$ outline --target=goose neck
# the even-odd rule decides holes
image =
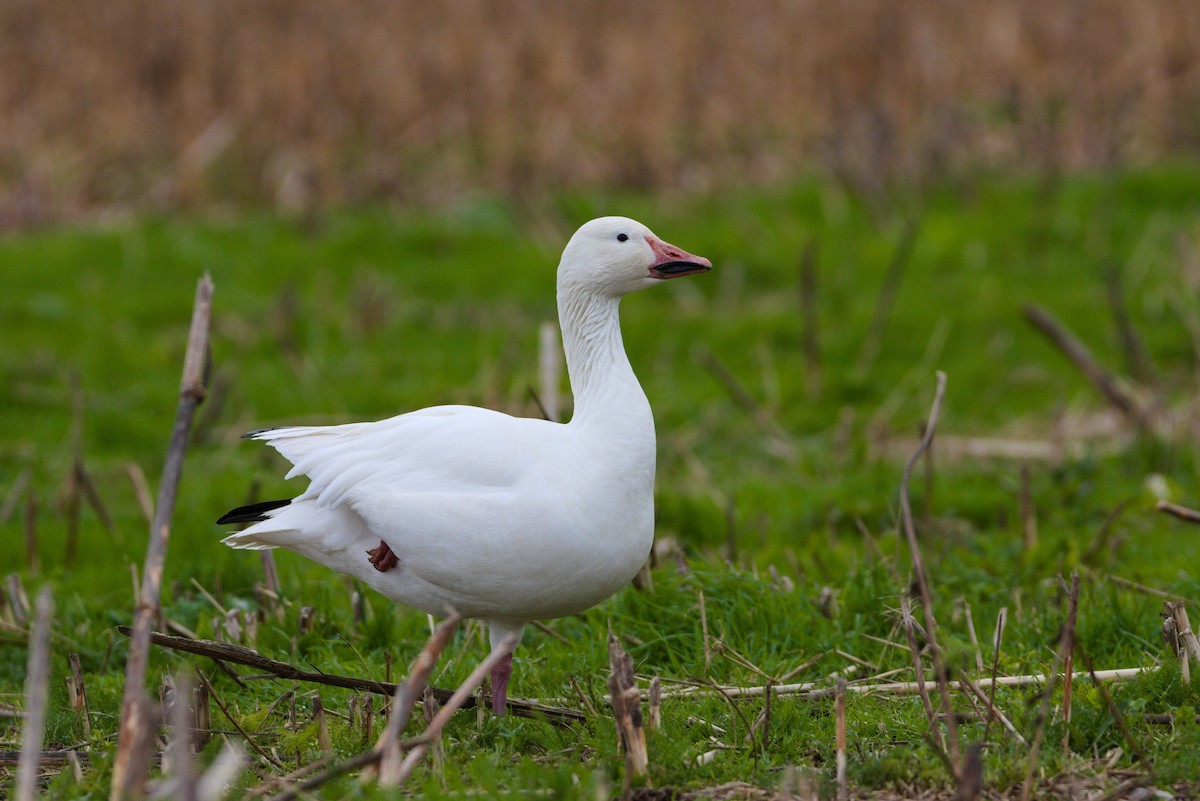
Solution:
[[[609,412],[626,417],[638,418],[649,414],[648,402],[633,372],[624,349],[619,322],[619,298],[560,283],[558,301],[564,351],[574,402],[573,423],[586,421]]]

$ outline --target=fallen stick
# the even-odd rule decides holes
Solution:
[[[1026,304],[1022,310],[1026,319],[1064,353],[1076,366],[1088,381],[1131,423],[1141,431],[1151,432],[1150,416],[1134,396],[1121,387],[1110,373],[1098,363],[1089,348],[1047,310],[1035,304]]]
[[[1156,510],[1193,524],[1200,524],[1200,511],[1198,511],[1163,500],[1159,500],[1156,505]]]
[[[732,698],[762,696],[767,690],[767,686],[737,687],[725,686],[707,687],[690,687],[661,693],[662,698],[721,695]],[[880,693],[896,695],[912,695],[918,693],[918,685],[914,682],[877,682],[873,683],[847,684],[846,692],[859,694]],[[809,698],[831,697],[834,689],[817,682],[806,682],[797,684],[771,685],[770,692],[777,695],[799,695]],[[1021,687],[1041,685],[1048,681],[1044,674],[1026,674],[1014,676],[1001,676],[994,679],[984,678],[976,682],[976,687],[987,688],[994,686],[1009,687]],[[1157,667],[1138,667],[1097,671],[1093,674],[1086,672],[1074,672],[1073,679],[1094,678],[1100,681],[1113,681],[1134,678],[1144,673],[1157,671]],[[964,690],[963,686],[957,681],[949,681],[949,690]],[[639,690],[644,695],[648,694],[648,690]]]
[[[1144,585],[1138,583],[1109,573],[1100,574],[1106,579],[1116,584],[1141,593],[1171,601],[1175,601],[1196,604],[1197,602],[1191,599]]]
[[[303,681],[365,691],[381,695],[394,696],[398,684],[302,670],[288,663],[268,658],[251,649],[236,645],[200,639],[190,639],[151,631],[150,640],[153,644],[214,659],[248,666],[284,679]],[[509,698],[508,707],[512,714],[523,717],[548,719],[567,722],[581,722],[587,719],[584,714],[575,710]],[[452,695],[451,691],[439,688],[430,688],[439,701],[446,702]],[[130,637],[131,628],[118,625],[118,632]],[[472,708],[477,701],[473,697],[464,703],[465,708]],[[485,695],[484,700],[490,703],[490,696]]]
[[[65,767],[68,763],[69,755],[74,755],[79,761],[87,763],[90,752],[70,750],[47,750],[45,751],[33,751],[37,766],[52,767]],[[15,767],[19,765],[23,755],[24,751],[0,751],[0,767]]]
[[[994,697],[990,697],[984,693],[977,683],[972,681],[965,674],[961,674],[962,678],[959,682],[959,686],[967,689],[984,704],[989,717],[985,729],[985,740],[992,719],[998,720],[1023,747],[1029,744],[1004,713],[994,705]]]
[[[111,801],[140,797],[149,765],[134,762],[138,751],[132,744],[138,736],[136,711],[145,695],[145,677],[149,659],[150,634],[153,621],[159,616],[161,585],[172,517],[194,412],[205,396],[204,369],[208,351],[208,332],[211,313],[213,286],[211,278],[205,273],[197,285],[181,383],[179,403],[161,478],[154,520],[151,525],[142,581],[132,631],[124,685],[117,750],[113,768]]]

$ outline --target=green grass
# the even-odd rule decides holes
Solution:
[[[669,558],[653,572],[654,592],[625,591],[585,615],[548,624],[571,644],[532,630],[518,651],[513,693],[583,707],[571,680],[598,698],[607,688],[606,626],[622,634],[640,675],[760,685],[762,678],[719,653],[707,665],[697,600],[703,590],[710,633],[775,677],[820,654],[794,681],[827,681],[837,671],[867,674],[834,649],[871,662],[879,672],[910,666],[908,654],[866,637],[891,638],[909,564],[895,537],[900,460],[930,407],[937,368],[950,378],[939,435],[1050,439],[1057,421],[1107,411],[1087,382],[1020,317],[1022,303],[1038,302],[1065,320],[1108,366],[1125,369],[1105,297],[1104,265],[1119,265],[1129,313],[1155,361],[1157,390],[1169,406],[1184,408],[1194,389],[1195,260],[1200,249],[1200,168],[1180,167],[1053,182],[997,177],[906,193],[899,204],[920,228],[875,364],[856,368],[882,280],[904,225],[900,212],[876,221],[835,183],[815,179],[776,189],[677,199],[563,197],[520,208],[482,198],[433,213],[377,209],[333,214],[306,224],[265,215],[131,220],[0,238],[5,291],[0,296],[0,488],[28,470],[37,496],[38,570],[27,570],[21,509],[0,525],[0,562],[32,588],[49,580],[58,599],[48,743],[80,743],[82,722],[65,707],[66,654],[81,654],[94,717],[93,764],[80,788],[66,774],[51,781],[55,798],[103,797],[127,649],[114,627],[132,617],[131,565],[141,566],[146,532],[125,469],[130,461],[157,478],[173,414],[194,281],[206,269],[215,280],[212,396],[201,410],[175,516],[165,578],[166,615],[205,636],[217,636],[217,612],[190,584],[193,577],[229,607],[254,615],[258,557],[222,547],[214,520],[261,481],[260,498],[289,492],[281,462],[237,434],[271,423],[365,420],[442,402],[466,402],[535,415],[537,325],[554,317],[553,270],[574,225],[603,212],[640,217],[666,239],[714,260],[715,272],[631,297],[622,305],[626,347],[655,410],[659,433],[658,534],[679,542],[688,571]],[[988,661],[991,631],[1001,606],[1011,615],[999,666],[1003,674],[1044,672],[1052,659],[1065,608],[1058,577],[1082,569],[1079,645],[1099,668],[1163,665],[1161,671],[1111,688],[1117,704],[1164,787],[1200,774],[1200,690],[1185,685],[1158,636],[1161,601],[1104,579],[1107,573],[1200,600],[1200,535],[1152,511],[1161,475],[1174,501],[1200,504],[1200,474],[1190,438],[1112,448],[1101,437],[1075,459],[1029,465],[1040,533],[1036,548],[1021,547],[1018,463],[937,457],[930,520],[920,526],[942,636],[954,664],[976,673],[963,610],[969,604]],[[831,792],[834,740],[832,702],[781,697],[773,705],[768,743],[743,740],[762,700],[669,699],[650,745],[652,783],[694,790],[738,779],[773,788],[793,765]],[[445,769],[420,768],[412,784],[439,798],[483,791],[550,789],[556,798],[595,798],[599,787],[620,788],[622,769],[611,721],[602,715],[576,728],[463,714],[447,730]],[[369,594],[367,620],[353,622],[350,581],[289,554],[278,554],[287,615],[260,621],[255,647],[265,654],[327,671],[382,678],[386,653],[405,666],[429,633],[425,617]],[[947,774],[924,741],[925,718],[917,699],[878,695],[849,698],[850,778],[864,789],[947,784]],[[1046,776],[1095,771],[1110,753],[1120,769],[1138,764],[1100,693],[1079,682],[1070,727],[1052,718],[1040,762]],[[257,680],[244,689],[197,659],[246,726],[288,763],[318,758],[309,686],[296,686],[298,730],[288,729],[288,703],[264,713],[292,684]],[[73,457],[72,374],[82,396],[81,451],[116,524],[111,536],[85,507],[76,566],[65,567],[63,489]],[[810,385],[799,343],[798,263],[807,243],[817,243],[821,385]],[[703,366],[702,348],[729,366],[791,440],[795,455],[781,458],[761,424],[743,411]],[[994,727],[984,759],[986,785],[1007,792],[1024,777],[1027,751]],[[463,628],[433,676],[441,687],[461,681],[486,651],[476,628]],[[18,705],[26,655],[22,636],[0,630],[0,703]],[[1005,689],[997,699],[1027,738],[1036,730],[1038,691]],[[336,716],[329,721],[335,749],[346,757],[363,748],[361,733]],[[349,778],[325,787],[322,796],[385,797]],[[151,682],[194,660],[156,651]],[[320,687],[325,708],[344,713],[352,693]],[[1108,546],[1088,553],[1106,517],[1121,505]],[[0,717],[0,749],[17,747],[19,721]],[[1178,712],[1174,728],[1142,723],[1142,712]],[[299,606],[317,608],[314,629],[298,633]],[[918,469],[912,503],[923,518],[927,488]],[[720,745],[736,746],[698,767],[695,757]],[[964,741],[981,740],[983,725],[963,724]],[[770,577],[771,567],[795,586],[789,593]],[[829,586],[837,607],[817,603]],[[857,519],[878,543],[868,548]]]

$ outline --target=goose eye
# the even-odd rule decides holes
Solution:
[[[623,242],[627,241],[629,239],[628,235],[624,233],[620,233],[616,237],[618,241]]]

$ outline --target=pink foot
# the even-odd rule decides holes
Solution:
[[[385,572],[397,566],[399,561],[397,557],[387,544],[387,543],[381,540],[380,545],[374,549],[368,550],[369,560],[378,572]]]
[[[500,716],[505,714],[507,703],[507,688],[512,671],[512,653],[506,655],[496,663],[491,672],[492,696],[492,708],[495,715]]]

